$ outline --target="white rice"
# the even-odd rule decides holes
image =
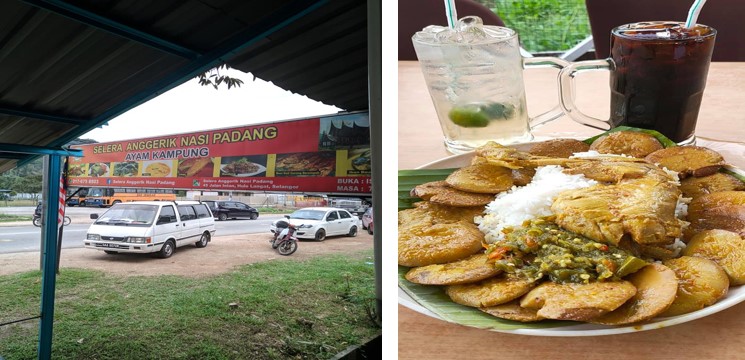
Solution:
[[[475,218],[475,222],[479,225],[479,229],[483,232],[487,243],[492,243],[503,238],[502,229],[509,227],[516,227],[521,225],[524,221],[553,214],[550,208],[557,195],[566,190],[583,188],[596,185],[597,181],[589,179],[582,175],[569,175],[562,172],[563,168],[555,165],[538,167],[532,181],[525,186],[521,187],[514,186],[508,191],[498,194],[494,201],[487,205],[484,216]]]
[[[635,158],[629,155],[619,154],[602,154],[595,150],[589,150],[585,152],[578,152],[574,153],[568,158]]]

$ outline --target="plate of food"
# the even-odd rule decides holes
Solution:
[[[68,166],[67,175],[71,177],[78,177],[85,176],[86,172],[86,167],[85,169],[86,164],[76,164]]]
[[[172,177],[172,169],[170,164],[164,161],[152,161],[143,163],[142,176],[157,177]]]
[[[213,159],[208,157],[204,157],[202,158],[193,158],[180,160],[178,166],[178,177],[213,177],[213,170],[214,166]]]
[[[257,175],[266,171],[266,167],[263,165],[255,163],[251,161],[246,158],[242,158],[220,166],[220,170],[221,176],[244,177],[248,177]]]
[[[351,164],[354,169],[360,171],[371,171],[371,161],[370,159],[371,155],[371,151],[368,149],[353,158]]]
[[[468,154],[452,156],[416,169],[399,171],[399,303],[425,315],[458,324],[495,331],[536,336],[590,336],[619,334],[661,328],[690,321],[722,311],[745,300],[745,194],[745,173],[720,154],[742,154],[742,145],[699,141],[699,146],[677,146],[657,133],[621,128],[606,136],[583,141],[568,139],[504,146],[493,143]]]
[[[122,162],[114,163],[113,168],[114,168],[113,172],[114,176],[121,177],[131,177],[137,175],[138,167],[138,162],[134,161],[128,161],[126,162]]]
[[[108,176],[109,174],[109,166],[105,163],[93,163],[89,165],[89,176],[94,177],[99,177]]]

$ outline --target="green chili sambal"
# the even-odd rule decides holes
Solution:
[[[521,228],[515,228],[505,234],[505,239],[487,246],[487,252],[489,259],[497,268],[509,273],[514,273],[536,281],[546,276],[552,281],[559,283],[587,283],[591,281],[615,281],[635,272],[649,263],[632,255],[627,251],[614,246],[600,243],[561,228],[549,219],[526,221]]]

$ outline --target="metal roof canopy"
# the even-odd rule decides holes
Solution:
[[[59,177],[62,155],[80,155],[63,148],[66,144],[119,115],[169,90],[222,63],[270,81],[285,89],[348,111],[368,110],[368,55],[367,10],[380,22],[380,3],[349,0],[276,0],[263,2],[236,0],[68,0],[0,0],[0,173],[42,155],[49,155],[49,167],[44,179],[49,191],[46,219],[57,217]],[[50,359],[55,279],[53,266],[44,266],[38,358]],[[52,224],[43,229],[45,242],[43,259],[46,264],[56,263],[56,227]],[[375,234],[376,292],[380,304],[380,240]],[[369,85],[376,88],[375,106],[379,107],[379,79]],[[377,34],[375,51],[379,57],[379,38]],[[381,175],[373,160],[373,174]],[[380,130],[377,124],[373,130],[379,136]],[[376,109],[371,118],[380,116]]]
[[[155,2],[146,0],[103,1],[89,0],[0,0],[0,143],[0,173],[36,157],[12,155],[4,151],[3,143],[57,148],[141,104],[224,62],[288,90],[348,111],[368,110],[366,3],[361,1],[299,0],[277,0],[265,2],[234,0],[163,0]]]

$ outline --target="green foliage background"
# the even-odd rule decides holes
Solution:
[[[590,35],[590,27],[584,0],[476,0],[496,12],[503,21],[506,26],[518,32],[523,48],[531,52],[548,52],[568,50]]]
[[[41,156],[24,165],[0,174],[0,189],[12,190],[11,195],[18,193],[40,193],[42,189],[43,158]],[[97,141],[90,139],[77,139],[70,142],[67,146],[72,145],[97,143]]]

